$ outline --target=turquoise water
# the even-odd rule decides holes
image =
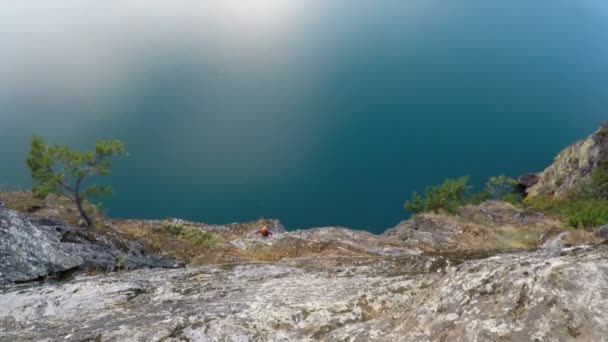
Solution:
[[[239,1],[225,0],[161,2],[113,1],[85,5],[65,0],[52,5],[27,0],[15,5],[0,5],[2,55],[0,59],[0,184],[7,188],[28,187],[29,180],[23,161],[30,135],[35,132],[51,141],[86,148],[100,138],[124,139],[132,156],[118,162],[107,182],[115,188],[115,195],[103,201],[107,212],[112,217],[181,218],[217,223],[279,217],[288,228],[340,225],[380,232],[409,216],[401,205],[412,193],[446,178],[469,174],[478,186],[489,176],[502,173],[514,175],[543,169],[563,146],[592,132],[608,115],[608,4],[603,0],[519,0],[499,1],[477,0],[445,1],[434,0],[314,1],[282,0]]]

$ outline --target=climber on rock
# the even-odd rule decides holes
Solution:
[[[263,225],[256,233],[256,234],[260,234],[264,237],[268,237],[273,235],[273,234],[270,230],[266,225]]]

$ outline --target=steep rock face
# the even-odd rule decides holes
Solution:
[[[102,236],[82,228],[68,226],[59,221],[46,219],[30,219],[14,211],[7,209],[0,204],[0,283],[22,282],[74,270],[112,270],[117,267],[128,269],[143,267],[172,267],[177,266],[176,262],[170,259],[147,254],[140,242],[116,239],[112,240],[107,236]]]
[[[107,341],[308,341],[316,340],[343,341],[607,341],[608,332],[608,245],[589,248],[569,249],[552,258],[541,252],[506,254],[459,263],[424,255],[404,258],[323,257],[285,260],[277,263],[259,263],[170,270],[141,270],[89,277],[80,277],[68,283],[37,286],[9,286],[0,292],[0,340],[48,340],[79,341],[89,339]]]
[[[537,181],[530,187],[526,191],[529,197],[543,196],[542,195],[559,197],[566,194],[580,184],[589,180],[591,171],[598,166],[599,162],[608,158],[608,126],[602,126],[602,128],[587,138],[571,145],[559,153],[552,164],[540,174]]]

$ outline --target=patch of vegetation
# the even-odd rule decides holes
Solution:
[[[480,191],[473,193],[467,197],[466,202],[466,204],[478,205],[488,200],[492,199],[492,198],[491,194],[484,189]]]
[[[524,198],[522,193],[517,192],[513,192],[505,195],[499,198],[500,201],[506,202],[514,205],[517,206],[521,205]]]
[[[117,271],[118,270],[123,270],[126,264],[126,258],[122,257],[123,258],[118,259],[116,266]]]
[[[172,221],[154,222],[148,221],[126,220],[113,221],[113,225],[117,231],[130,239],[139,240],[145,243],[145,244],[151,252],[166,255],[186,263],[195,263],[199,264],[210,263],[221,254],[223,240],[220,235],[205,231],[198,227]]]
[[[600,226],[608,223],[608,201],[600,200],[596,201],[583,201],[575,202],[569,206],[568,217],[568,224],[573,227],[578,228],[591,228]]]
[[[214,247],[218,241],[217,237],[213,234],[205,231],[199,228],[172,222],[167,222],[161,227],[161,231],[184,240],[186,240],[192,243],[202,247]]]
[[[491,177],[487,182],[485,191],[489,194],[491,198],[495,200],[499,200],[503,198],[508,198],[516,192],[517,180],[514,179],[503,174],[498,176]]]
[[[417,192],[413,192],[412,199],[405,202],[404,207],[408,210],[414,213],[431,212],[436,212],[441,209],[453,214],[459,213],[459,208],[465,201],[465,196],[470,187],[469,184],[469,177],[464,176],[457,179],[448,179],[441,184],[436,186],[428,187],[425,191],[425,196],[423,199]]]
[[[517,187],[517,181],[504,175],[500,175],[489,179],[484,189],[478,192],[470,193],[469,177],[462,177],[455,179],[448,179],[439,185],[426,188],[424,198],[414,191],[411,199],[405,202],[405,208],[410,211],[416,214],[426,212],[436,212],[443,210],[451,214],[457,214],[461,206],[468,204],[479,204],[490,199],[505,201],[517,205],[521,203],[523,196],[519,191]]]
[[[541,211],[545,213],[556,215],[566,221],[568,225],[574,228],[592,228],[606,224],[608,224],[608,200],[592,198],[580,198],[569,196],[562,199],[557,199],[545,196],[544,197],[530,198],[523,201],[527,206]]]
[[[595,198],[600,199],[608,199],[608,158],[599,163],[599,165],[592,171],[591,176],[591,180],[589,186],[591,190],[590,192]]]

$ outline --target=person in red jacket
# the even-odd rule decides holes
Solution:
[[[273,235],[273,234],[267,226],[262,226],[256,233],[256,234],[260,234],[264,237],[268,237]]]

